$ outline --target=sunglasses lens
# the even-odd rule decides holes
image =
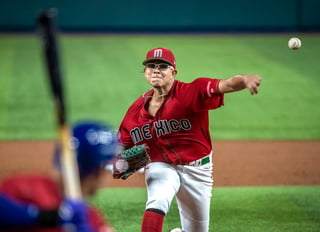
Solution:
[[[167,69],[169,65],[165,64],[159,64],[159,69]]]
[[[157,68],[161,70],[165,70],[169,68],[169,65],[168,64],[160,63],[162,64],[149,63],[145,65],[147,66],[146,67],[151,69],[155,69]]]
[[[147,66],[145,67],[153,69],[155,68],[155,64],[153,63],[149,63],[145,65]]]

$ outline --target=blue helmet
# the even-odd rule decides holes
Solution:
[[[80,179],[95,171],[101,168],[106,166],[110,161],[114,159],[116,155],[120,153],[121,149],[115,131],[110,127],[101,123],[89,121],[85,121],[75,124],[72,128],[72,143],[77,159],[79,169]],[[61,153],[61,149],[58,148],[58,154]]]

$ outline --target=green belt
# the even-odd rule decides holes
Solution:
[[[203,158],[199,159],[195,161],[190,162],[189,165],[192,166],[199,166],[206,165],[204,164],[210,163],[210,156],[210,155]]]
[[[201,165],[202,165],[206,164],[210,162],[210,157],[208,156],[204,158],[201,160]]]

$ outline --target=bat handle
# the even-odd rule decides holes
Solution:
[[[71,138],[71,132],[69,127],[65,125],[63,125],[60,129],[60,136],[62,148],[61,160],[62,168],[62,175],[64,184],[64,188],[65,196],[72,199],[82,199],[81,187],[79,179],[79,171],[76,158],[72,150],[72,146],[70,138]]]

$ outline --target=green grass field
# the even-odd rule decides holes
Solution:
[[[320,230],[320,186],[290,187],[279,187],[240,187],[224,188],[220,187],[213,190],[213,196],[211,204],[211,214],[210,231],[262,232],[281,232],[285,231],[296,232],[315,232]],[[91,202],[103,210],[118,232],[136,231],[140,231],[140,224],[144,210],[146,196],[145,189],[104,189],[99,192],[98,196]],[[163,231],[167,231],[171,228],[179,227],[179,216],[175,200],[165,220]]]
[[[107,122],[117,127],[130,103],[149,88],[144,79],[141,64],[147,50],[160,46],[172,49],[176,55],[178,72],[177,79],[188,82],[197,77],[227,78],[239,73],[261,74],[263,80],[259,95],[253,97],[246,91],[225,95],[225,107],[211,112],[211,121],[210,128],[214,139],[320,139],[320,109],[318,105],[320,98],[318,87],[320,83],[320,35],[299,35],[302,41],[302,48],[294,52],[286,46],[290,35],[212,35],[143,35],[106,35],[102,36],[76,35],[64,35],[60,37],[61,58],[69,113],[69,121],[73,122],[80,119],[93,118]],[[25,36],[1,35],[0,43],[0,139],[51,139],[56,138],[53,108],[46,82],[40,41],[35,35]]]
[[[227,78],[238,73],[258,74],[263,77],[259,95],[253,97],[246,91],[225,95],[225,107],[211,112],[210,128],[213,139],[320,139],[320,93],[318,89],[320,85],[320,34],[301,34],[302,48],[296,51],[289,50],[286,43],[292,35],[211,35],[112,35],[95,36],[85,35],[64,35],[60,37],[61,57],[70,122],[89,118],[107,122],[117,128],[130,103],[149,88],[144,79],[142,62],[148,49],[161,46],[172,49],[176,55],[178,72],[177,79],[188,82],[197,77]],[[35,35],[24,36],[0,35],[0,140],[53,139],[57,138],[53,107],[46,81],[46,75],[41,54],[41,43]],[[277,232],[284,231],[297,232],[320,231],[320,186],[306,187],[278,187],[214,188],[212,202],[211,231],[261,232]],[[146,189],[103,189],[92,201],[108,216],[118,232],[139,231],[146,198]],[[165,220],[164,231],[180,225],[176,205],[174,204]]]

